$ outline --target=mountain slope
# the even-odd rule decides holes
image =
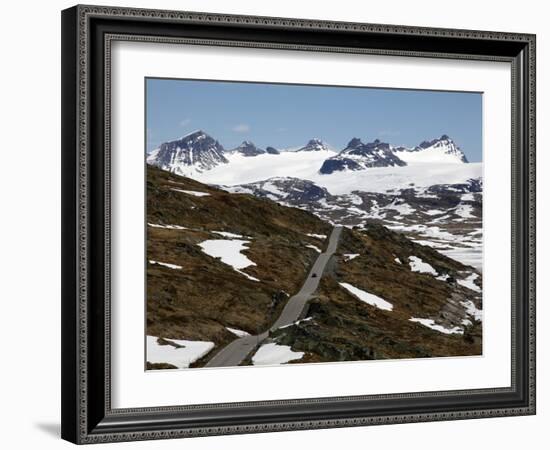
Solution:
[[[423,141],[419,146],[409,149],[402,147],[394,149],[394,154],[409,164],[414,163],[442,163],[457,164],[468,163],[468,160],[462,151],[450,137],[443,134],[440,138],[429,141]]]
[[[297,291],[318,253],[315,248],[322,248],[324,242],[315,236],[327,235],[332,227],[313,215],[299,209],[282,207],[269,200],[264,200],[248,195],[231,194],[158,169],[149,165],[147,169],[147,335],[168,339],[213,342],[217,348],[231,341],[235,336],[228,328],[254,333],[268,327],[281,310],[290,293]],[[219,259],[213,255],[222,254]]]
[[[209,170],[221,164],[225,164],[228,162],[224,155],[224,148],[220,143],[201,130],[199,130],[184,136],[180,139],[162,144],[159,148],[152,151],[147,158],[147,163],[158,167],[164,170],[181,175],[191,175]]]
[[[378,139],[373,142],[365,144],[358,138],[353,138],[343,150],[337,155],[327,159],[318,171],[322,174],[330,174],[337,171],[355,171],[375,167],[385,167],[404,166],[407,164],[392,152],[391,146],[387,143],[380,142]]]
[[[320,362],[374,359],[387,359],[477,355],[481,354],[481,282],[481,275],[430,249],[413,243],[403,236],[375,224],[362,231],[345,229],[339,253],[328,276],[322,279],[320,289],[303,316],[308,318],[276,332],[272,336],[277,344],[290,346],[293,351],[307,353],[301,361]],[[465,279],[474,280],[470,285]]]
[[[191,366],[201,366],[221,348],[236,338],[237,333],[257,334],[269,328],[290,296],[298,291],[331,230],[332,226],[304,210],[282,206],[273,201],[246,194],[232,194],[148,165],[147,173],[147,335],[160,338],[156,345],[193,345],[198,342],[212,344]],[[471,302],[470,309],[482,306],[477,293],[461,286],[475,273],[478,284],[482,277],[471,269],[382,227],[370,227],[364,230],[345,230],[337,258],[329,266],[327,279],[323,276],[317,298],[313,300],[307,314],[314,318],[303,325],[311,328],[307,337],[297,338],[299,324],[277,330],[270,339],[278,343],[288,342],[294,350],[304,351],[303,361],[350,360],[410,356],[411,352],[421,356],[435,356],[443,354],[479,354],[480,342],[473,337],[481,325],[470,319],[461,301]],[[394,305],[394,312],[382,312],[343,289],[343,282],[385,298]],[[410,321],[414,317],[429,320],[444,328],[459,327],[463,332],[449,335]],[[437,271],[437,276],[412,270],[406,258],[416,257]],[[149,369],[170,368],[170,362],[156,360]],[[388,340],[380,334],[386,325]],[[393,261],[398,257],[403,259],[403,265]],[[396,287],[396,279],[406,281]],[[303,186],[295,184],[297,194]],[[414,345],[408,342],[414,335]],[[411,347],[422,349],[415,353]]]
[[[274,177],[266,180],[235,186],[219,186],[226,191],[233,193],[243,193],[252,194],[258,197],[267,198],[280,203],[300,207],[313,203],[326,198],[330,195],[326,189],[319,187],[309,180],[303,180],[298,178],[284,177]]]

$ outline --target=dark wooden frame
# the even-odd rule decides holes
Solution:
[[[76,6],[62,12],[62,437],[76,443],[86,443],[349,426],[535,414],[535,35],[526,34],[442,29],[336,22],[90,6]],[[512,65],[512,284],[512,386],[505,388],[423,393],[310,399],[156,408],[112,410],[110,399],[110,138],[110,43],[114,40],[128,40],[287,49],[296,50],[506,61]]]

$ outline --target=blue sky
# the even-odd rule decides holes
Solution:
[[[176,139],[194,130],[202,129],[216,139],[226,148],[234,148],[244,140],[250,140],[260,147],[272,146],[276,148],[303,146],[310,138],[320,138],[338,150],[344,148],[351,138],[358,137],[367,142],[377,139],[397,145],[415,146],[424,140],[429,140],[447,134],[459,145],[471,162],[481,161],[482,149],[482,95],[478,93],[315,86],[161,79],[147,79],[146,143],[148,151],[158,147],[160,143]]]

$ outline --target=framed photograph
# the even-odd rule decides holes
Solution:
[[[62,12],[62,185],[63,189],[62,348],[62,436],[75,444],[535,414],[535,35],[90,6],[76,6]]]

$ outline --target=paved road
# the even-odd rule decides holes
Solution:
[[[299,319],[308,301],[317,289],[322,275],[329,260],[336,250],[342,229],[342,226],[335,226],[330,236],[327,250],[319,255],[308,275],[306,280],[298,293],[290,298],[278,318],[269,330],[275,330],[285,325],[289,325]],[[212,367],[235,366],[239,365],[253,349],[268,337],[269,331],[264,332],[264,333],[242,337],[235,340],[222,349],[211,359],[206,363],[205,367]],[[318,276],[312,277],[313,273]]]

